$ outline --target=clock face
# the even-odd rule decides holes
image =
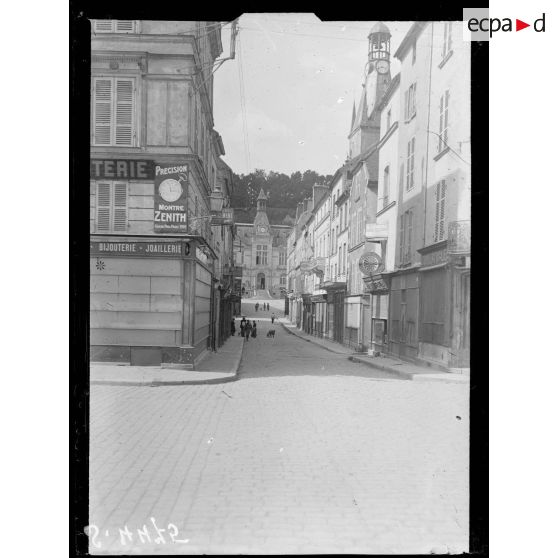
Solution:
[[[170,203],[177,201],[182,195],[183,191],[182,185],[175,179],[170,178],[164,180],[159,186],[159,193],[162,199]]]
[[[265,226],[261,226],[259,227],[258,228],[258,232],[264,234],[268,231],[267,230]]]
[[[389,70],[389,62],[386,60],[379,60],[376,64],[376,69],[379,74],[386,74]]]

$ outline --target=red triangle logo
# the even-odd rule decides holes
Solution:
[[[516,31],[519,31],[526,28],[530,26],[531,25],[522,21],[523,20],[516,19]]]

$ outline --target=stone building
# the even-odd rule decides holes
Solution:
[[[224,153],[223,141],[213,127],[213,78],[210,71],[214,61],[222,52],[220,24],[209,22],[167,21],[93,20],[91,40],[91,75],[90,272],[91,276],[90,357],[92,361],[116,361],[139,365],[164,365],[193,368],[207,352],[221,344],[225,330],[219,327],[226,301],[224,297],[232,256],[233,224],[228,206],[232,182],[229,171],[219,159]]]
[[[235,254],[235,264],[242,268],[242,292],[244,296],[254,295],[259,291],[267,292],[276,299],[286,292],[287,284],[287,240],[291,227],[286,225],[270,225],[267,213],[267,195],[261,190],[257,199],[257,211],[253,223],[237,223],[236,228],[239,241],[239,249]]]

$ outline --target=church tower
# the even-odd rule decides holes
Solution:
[[[260,236],[263,235],[270,235],[270,226],[266,210],[267,197],[262,188],[257,199],[257,212],[254,220],[254,224],[255,234]]]
[[[375,108],[390,84],[391,79],[390,66],[390,41],[391,33],[385,24],[378,22],[372,29],[368,36],[369,43],[368,60],[366,64],[365,81],[362,86],[361,96],[357,111],[353,111],[350,133],[348,137],[350,144],[350,158],[358,156],[379,139],[380,129],[380,114]]]

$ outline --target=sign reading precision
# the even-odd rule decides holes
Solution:
[[[154,170],[154,165],[153,161],[145,160],[131,160],[109,159],[90,159],[90,177],[97,179],[144,179],[151,180],[155,177]]]
[[[176,164],[155,165],[155,172],[154,228],[155,232],[187,232],[187,200],[188,166],[185,164],[181,164]]]
[[[112,241],[96,241],[90,243],[90,255],[120,256],[152,256],[156,257],[167,256],[188,256],[190,253],[190,244],[182,242],[134,242]]]

